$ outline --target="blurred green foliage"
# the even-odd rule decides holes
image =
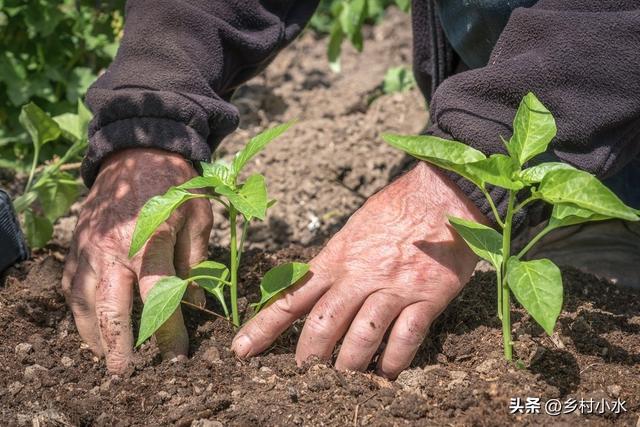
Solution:
[[[99,72],[109,64],[115,55],[123,26],[123,12],[125,0],[0,0],[0,166],[23,171],[27,170],[32,159],[33,146],[19,120],[20,108],[30,102],[34,102],[53,116],[76,111],[78,103]],[[40,154],[40,161],[63,155],[69,147],[63,140],[58,143],[46,145]]]
[[[402,66],[389,68],[385,75],[382,88],[384,93],[387,94],[398,92],[403,92],[411,89],[417,85],[412,71],[408,67]]]
[[[322,0],[310,23],[310,27],[317,32],[323,34],[329,34],[327,53],[331,68],[336,72],[340,72],[340,56],[343,42],[348,41],[360,52],[363,48],[363,41],[362,28],[365,23],[375,24],[382,19],[386,8],[393,5],[408,13],[410,7],[410,0]]]

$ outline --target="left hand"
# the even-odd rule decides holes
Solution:
[[[232,348],[239,357],[249,357],[264,350],[297,319],[309,313],[297,345],[296,358],[299,365],[312,355],[329,360],[338,341],[344,338],[334,367],[343,370],[365,370],[388,332],[387,344],[378,362],[377,371],[384,376],[394,378],[411,363],[431,324],[468,281],[477,262],[477,258],[447,222],[447,214],[486,223],[486,219],[462,192],[440,172],[421,162],[417,167],[369,199],[364,206],[353,215],[345,226],[311,262],[312,277],[287,291],[242,328],[234,340]]]

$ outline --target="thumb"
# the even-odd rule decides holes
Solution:
[[[173,262],[173,256],[176,238],[174,233],[169,225],[162,224],[146,245],[143,252],[138,275],[139,291],[144,302],[149,292],[158,281],[164,277],[176,275]],[[164,359],[188,354],[188,335],[184,323],[181,309],[179,306],[172,315],[155,333],[157,344]]]

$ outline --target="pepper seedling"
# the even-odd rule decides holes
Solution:
[[[616,218],[629,221],[640,221],[640,212],[626,205],[594,176],[564,163],[554,162],[537,164],[529,167],[528,162],[545,151],[556,134],[556,124],[553,116],[534,94],[528,93],[521,101],[513,123],[513,133],[509,141],[502,139],[508,154],[494,154],[488,157],[465,144],[432,136],[405,136],[388,134],[383,136],[387,143],[419,159],[456,173],[475,184],[483,193],[491,207],[497,226],[503,233],[479,223],[449,216],[449,221],[473,252],[493,265],[497,273],[497,313],[502,323],[505,359],[512,360],[512,346],[510,312],[511,308],[510,299],[511,293],[547,334],[551,335],[562,308],[563,290],[561,273],[558,267],[548,259],[522,260],[527,252],[544,236],[558,228],[582,223]],[[516,255],[511,253],[514,215],[536,200],[553,205],[551,217],[545,228],[528,242]],[[489,192],[487,184],[507,189],[506,213],[502,218]]]
[[[137,347],[149,338],[179,307],[187,287],[192,283],[202,288],[218,300],[226,318],[231,320],[236,327],[240,325],[238,305],[238,270],[250,223],[254,220],[264,220],[267,211],[276,201],[269,200],[264,175],[252,174],[243,182],[239,182],[239,175],[248,162],[271,142],[292,126],[293,121],[270,129],[252,138],[243,149],[236,154],[231,164],[219,158],[212,163],[200,162],[202,174],[178,186],[172,187],[164,194],[152,198],[141,208],[130,245],[129,257],[135,256],[152,236],[157,228],[170,217],[173,212],[189,200],[199,198],[211,199],[223,205],[227,212],[230,224],[230,266],[209,259],[191,268],[189,277],[183,278],[173,276],[160,279],[148,293],[143,309]],[[261,299],[252,305],[255,314],[275,296],[301,279],[309,270],[309,266],[303,263],[293,262],[274,267],[265,274],[260,285]],[[226,292],[227,288],[229,292],[230,312],[227,303]],[[239,220],[242,221],[240,239],[238,239]]]

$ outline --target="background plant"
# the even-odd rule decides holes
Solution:
[[[68,211],[69,206],[76,200],[82,187],[68,164],[78,161],[86,146],[86,121],[89,117],[87,109],[79,110],[78,104],[101,70],[107,67],[115,55],[124,25],[124,0],[95,1],[85,0],[0,0],[0,168],[12,169],[29,176],[24,194],[15,201],[16,207],[22,214],[23,224],[30,246],[36,248],[44,246],[52,235],[54,221]],[[312,19],[310,27],[321,34],[330,34],[328,52],[334,69],[338,68],[342,43],[348,40],[359,50],[363,48],[362,27],[365,23],[378,24],[383,18],[385,9],[394,4],[408,12],[410,0],[323,0]],[[385,93],[405,90],[413,84],[410,70],[399,67],[388,70],[383,86]],[[83,122],[81,131],[77,130],[74,116]]]
[[[545,151],[556,134],[556,125],[552,114],[532,93],[528,93],[520,103],[513,124],[513,133],[509,141],[502,140],[508,154],[495,154],[487,157],[482,153],[462,143],[431,136],[413,136],[385,135],[384,139],[390,144],[417,158],[457,173],[472,182],[481,189],[491,206],[497,225],[502,232],[478,223],[459,218],[450,217],[449,222],[477,255],[493,264],[497,273],[498,316],[502,322],[505,359],[512,360],[512,348],[510,310],[510,297],[511,293],[547,334],[551,335],[562,307],[563,291],[561,272],[555,264],[546,259],[528,261],[522,260],[531,247],[548,233],[560,227],[615,218],[631,221],[640,221],[639,211],[627,206],[594,176],[564,163],[543,163],[528,167],[531,160]],[[554,206],[548,225],[518,253],[512,253],[513,216],[534,201],[543,201]],[[488,192],[487,184],[505,188],[509,194],[506,213],[501,216]]]
[[[19,117],[22,106],[30,102],[35,102],[52,115],[75,112],[77,103],[97,76],[98,72],[108,66],[115,54],[122,31],[124,0],[99,1],[87,0],[0,0],[0,167],[10,168],[25,171],[29,170],[33,146],[28,141],[28,136],[20,125]],[[41,150],[39,160],[51,159],[55,155],[62,156],[68,147],[51,140]]]
[[[30,136],[33,146],[32,160],[28,178],[22,195],[14,199],[14,206],[17,212],[22,214],[23,229],[31,249],[43,247],[52,237],[54,222],[66,213],[79,196],[83,184],[68,170],[77,169],[78,165],[71,163],[78,161],[87,147],[87,128],[92,115],[80,100],[78,101],[76,114],[66,113],[52,118],[32,102],[22,108],[19,119],[24,128]],[[64,153],[43,165],[38,162],[42,148],[51,143],[58,143],[60,147],[65,147]]]
[[[417,85],[412,71],[408,67],[402,66],[398,67],[393,67],[388,69],[385,75],[382,86],[383,93],[387,94],[408,91]]]
[[[176,209],[189,200],[197,198],[208,198],[223,205],[228,215],[230,224],[230,266],[209,259],[193,267],[188,278],[169,277],[159,280],[148,293],[143,310],[137,346],[149,338],[178,308],[190,282],[200,287],[218,299],[226,318],[230,317],[235,326],[241,325],[237,300],[238,282],[238,271],[249,226],[252,220],[264,220],[267,210],[276,202],[268,198],[265,178],[259,174],[252,174],[243,182],[239,181],[240,174],[247,163],[269,143],[287,130],[293,123],[287,123],[268,130],[251,139],[243,149],[236,154],[231,164],[219,159],[212,163],[201,163],[202,174],[178,186],[170,188],[165,194],[154,197],[147,202],[140,211],[132,239],[129,256],[135,256],[163,222],[167,220]],[[293,262],[274,267],[266,273],[260,285],[261,299],[252,305],[256,313],[276,295],[302,278],[310,270],[307,264]],[[231,307],[230,313],[226,298],[227,288]],[[242,229],[238,240],[238,228]]]
[[[362,28],[365,23],[377,24],[383,18],[385,9],[392,5],[398,6],[402,10],[408,13],[410,6],[410,0],[322,0],[310,23],[310,27],[320,34],[329,34],[327,53],[331,68],[336,72],[340,71],[340,58],[343,42],[348,40],[359,53],[363,50],[363,41]]]

